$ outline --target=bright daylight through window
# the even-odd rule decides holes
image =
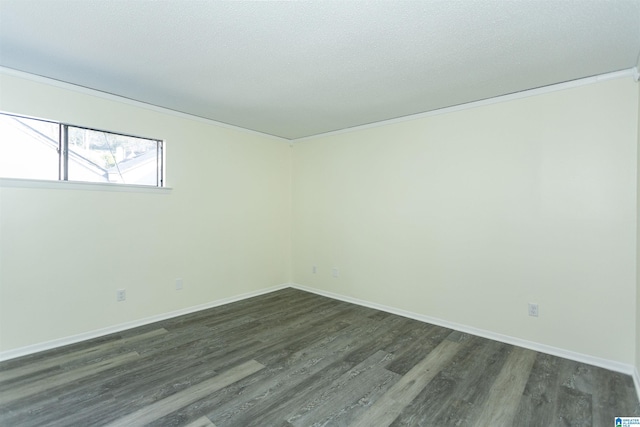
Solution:
[[[142,138],[70,125],[0,113],[0,177],[103,183],[112,183],[163,187],[163,144],[161,140]]]

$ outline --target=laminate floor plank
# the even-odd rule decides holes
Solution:
[[[559,390],[558,397],[557,415],[552,422],[551,427],[571,426],[580,427],[588,427],[593,425],[592,412],[592,395],[582,392],[576,389],[562,386]],[[610,421],[613,422],[613,417]]]
[[[525,386],[519,406],[513,421],[514,427],[523,427],[527,426],[536,427],[547,427],[552,425],[557,409],[557,405],[559,397],[559,389],[563,379],[562,373],[565,369],[565,364],[563,359],[549,355],[543,354],[538,354],[532,367],[528,382]]]
[[[509,357],[511,346],[477,337],[460,341],[446,339],[443,343],[452,342],[459,345],[459,350],[451,359],[435,376],[433,383],[424,388],[420,392],[402,411],[391,425],[396,426],[472,425],[475,412],[486,406],[490,390]]]
[[[208,380],[197,384],[185,390],[173,394],[144,407],[144,408],[120,418],[107,425],[110,427],[129,427],[133,425],[144,425],[171,412],[175,411],[184,406],[200,399],[214,392],[246,377],[264,368],[264,366],[252,360],[242,364]]]
[[[213,396],[207,402],[200,402],[194,407],[185,407],[181,412],[167,417],[166,425],[180,425],[177,420],[190,419],[199,414],[205,413],[209,410],[219,412],[220,408],[232,401],[237,404],[236,395],[246,395],[251,387],[257,382],[273,381],[270,377],[286,370],[291,371],[291,366],[296,364],[302,359],[308,358],[310,354],[321,354],[327,351],[327,341],[331,345],[335,345],[334,341],[340,336],[342,330],[350,326],[346,323],[341,321],[334,322],[321,322],[313,328],[306,331],[304,335],[295,335],[295,340],[290,337],[283,337],[268,344],[258,343],[261,347],[262,353],[268,356],[257,360],[270,368],[245,381],[241,381],[227,388],[223,391]],[[255,355],[252,351],[245,349],[241,353],[246,356]],[[349,337],[341,339],[343,343],[349,343]],[[319,352],[314,349],[318,347],[322,348]],[[267,364],[264,359],[268,360]]]
[[[66,372],[61,372],[42,380],[6,390],[0,393],[0,407],[7,404],[35,394],[42,394],[90,375],[94,375],[103,371],[113,369],[128,362],[139,357],[138,353],[132,352],[94,364]]]
[[[363,328],[362,326],[352,326],[341,330],[334,335],[314,343],[290,355],[286,360],[279,363],[269,370],[273,370],[274,375],[267,380],[252,385],[244,390],[241,396],[216,408],[215,414],[208,414],[209,418],[219,427],[228,426],[242,426],[247,424],[260,413],[253,408],[263,406],[265,396],[269,398],[269,403],[288,391],[305,390],[298,385],[308,378],[328,368],[336,362],[340,361],[340,368],[342,372],[346,371],[349,367],[348,363],[342,361],[343,356],[352,349],[354,338],[359,336]]]
[[[423,324],[428,327],[415,326],[412,321],[410,330],[405,333],[404,331],[397,336],[395,341],[388,346],[384,348],[386,351],[393,352],[396,356],[392,362],[388,367],[389,370],[399,374],[404,375],[429,353],[448,337],[452,331],[446,328]]]
[[[517,347],[295,289],[286,289],[188,314],[60,348],[0,363],[0,426],[14,427],[123,425],[130,426],[246,427],[367,426],[545,426],[612,426],[613,416],[640,416],[640,407],[631,376]]]
[[[113,408],[117,404],[117,400],[109,393],[90,396],[84,396],[82,401],[70,403],[65,400],[56,400],[52,402],[46,402],[46,404],[38,408],[33,408],[26,413],[22,413],[15,417],[11,418],[7,418],[7,426],[33,427],[52,426],[71,426],[102,425],[111,418],[107,417],[98,419],[95,415],[94,408],[109,405]],[[97,420],[97,424],[86,420]],[[65,408],[65,411],[59,411],[61,407]]]
[[[351,401],[343,401],[340,405],[336,405],[331,413],[324,419],[320,418],[313,420],[309,415],[309,422],[314,421],[310,425],[315,427],[324,426],[350,426],[366,412],[371,406],[375,402],[379,399],[399,380],[398,375],[390,371],[377,368],[376,372],[371,372],[367,382],[360,391],[361,398]],[[374,378],[374,374],[379,372],[378,376]]]
[[[306,375],[295,378],[290,386],[271,383],[269,390],[269,398],[265,399],[261,397],[248,403],[244,410],[235,414],[223,423],[227,426],[237,426],[247,427],[257,425],[278,425],[284,421],[288,423],[286,414],[290,413],[296,410],[314,395],[324,389],[334,380],[348,370],[351,365],[343,360],[338,360],[314,368]]]
[[[492,402],[492,399],[505,399],[498,393],[490,393],[498,385],[505,385],[500,380],[506,369],[510,373],[509,362],[515,350],[514,346],[468,335],[458,342],[471,346],[474,341],[481,345],[473,352],[472,357],[465,360],[465,365],[456,362],[447,367],[445,372],[451,376],[455,375],[457,379],[455,390],[452,394],[451,406],[456,409],[452,411],[440,411],[439,416],[435,419],[443,425],[455,425],[482,426],[475,421],[479,414],[496,407],[502,409],[500,404],[505,402]],[[528,371],[522,374],[525,378],[529,375]]]
[[[271,342],[275,339],[280,339],[283,337],[289,337],[300,332],[331,322],[342,321],[349,322],[353,322],[353,316],[348,307],[336,306],[329,306],[320,311],[308,312],[302,314],[288,322],[280,322],[277,324],[267,323],[261,328],[253,331],[255,339],[265,342]]]
[[[372,426],[389,426],[402,411],[427,385],[444,366],[450,361],[460,348],[460,344],[445,340],[422,360],[419,362],[396,383],[359,418],[354,421],[353,425],[361,427]]]
[[[341,319],[339,315],[332,319],[328,319],[320,325],[314,325],[294,336],[290,336],[272,341],[263,342],[265,345],[264,350],[260,355],[256,356],[258,361],[268,366],[273,364],[277,364],[279,361],[284,360],[315,342],[329,338],[352,326],[351,324]]]
[[[119,332],[75,343],[60,347],[58,347],[0,362],[0,373],[18,368],[23,368],[29,365],[41,362],[45,362],[51,358],[58,357],[80,351],[84,351],[91,347],[120,340],[124,337]]]
[[[308,302],[291,307],[286,308],[282,307],[278,310],[274,309],[262,312],[258,315],[254,311],[251,315],[256,319],[256,323],[264,329],[274,326],[281,325],[285,325],[294,322],[299,321],[301,317],[308,316],[317,313],[321,313],[323,309],[335,307],[330,301],[324,301],[318,302],[308,301]],[[211,319],[213,320],[203,323],[205,326],[211,326],[218,323],[220,319]]]
[[[142,362],[137,371],[123,372],[123,375],[111,380],[107,380],[106,387],[113,392],[117,398],[130,400],[135,396],[140,394],[141,386],[143,387],[145,400],[154,399],[169,392],[177,390],[175,386],[182,382],[186,385],[192,382],[187,378],[202,375],[210,375],[217,371],[222,371],[242,360],[246,360],[255,351],[260,348],[260,343],[248,341],[245,346],[239,347],[227,352],[223,349],[211,353],[201,350],[194,355],[184,354],[177,361],[174,357],[164,358],[162,364],[155,362],[149,366]],[[166,384],[171,384],[172,389],[167,389]]]
[[[318,392],[308,397],[308,393],[302,394],[297,399],[292,398],[289,406],[294,410],[286,418],[289,423],[297,427],[304,427],[316,424],[336,424],[338,419],[347,412],[353,418],[362,414],[367,408],[357,403],[365,400],[372,390],[385,390],[398,381],[401,376],[385,369],[386,365],[393,359],[393,355],[384,351],[380,350],[361,363],[350,369]],[[279,408],[271,413],[276,416],[282,416],[283,411]],[[356,408],[363,409],[357,412]],[[349,420],[342,420],[343,423]],[[251,424],[259,425],[255,422]]]
[[[404,322],[404,318],[389,319],[385,322],[375,322],[365,321],[366,332],[359,335],[358,340],[354,342],[353,349],[345,356],[345,360],[353,364],[354,366],[360,363],[381,349],[388,347],[395,339],[401,333]]]
[[[207,417],[203,416],[196,420],[185,425],[185,427],[216,427]]]
[[[513,348],[507,360],[492,385],[487,397],[486,402],[482,407],[482,412],[477,418],[473,416],[473,422],[479,427],[487,426],[492,424],[509,426],[513,424],[513,420],[518,409],[522,394],[531,371],[536,356],[536,352],[522,348]]]
[[[224,336],[221,334],[212,334],[208,328],[194,326],[184,333],[172,331],[145,346],[132,346],[142,357],[151,358],[158,356],[164,356],[170,352],[174,352],[179,353],[185,351],[185,349],[200,349],[221,347],[224,346]],[[232,329],[241,328],[239,324],[235,324]],[[207,339],[202,338],[208,335]]]
[[[188,327],[193,324],[201,326],[206,326],[213,327],[220,323],[224,323],[230,320],[245,316],[252,317],[256,315],[265,316],[274,312],[287,312],[292,307],[295,309],[311,302],[319,303],[312,294],[295,292],[295,290],[287,289],[281,291],[231,303],[215,307],[164,321],[167,329]]]
[[[401,319],[383,324],[375,324],[359,319],[352,327],[356,331],[366,327],[367,333],[356,332],[357,339],[349,338],[349,344],[348,353],[324,370],[315,375],[311,376],[295,388],[281,395],[277,400],[265,404],[268,408],[263,408],[259,404],[252,412],[260,412],[260,419],[269,414],[277,413],[279,417],[291,410],[293,414],[304,401],[312,400],[317,391],[321,387],[330,387],[329,380],[334,380],[336,375],[345,375],[344,372],[351,370],[353,376],[357,376],[357,371],[353,371],[355,365],[360,364],[366,359],[370,359],[372,354],[385,353],[374,349],[371,344],[380,341],[386,335],[394,331],[394,326]],[[384,357],[385,365],[393,357]],[[284,363],[290,363],[291,360],[296,360],[296,355],[293,355],[290,360]],[[329,370],[336,374],[327,375]],[[331,394],[335,396],[336,390],[332,390]],[[246,425],[253,425],[251,421]]]
[[[640,413],[640,403],[627,397],[633,395],[635,391],[633,380],[630,376],[596,367],[590,367],[593,373],[593,381],[592,386],[589,391],[593,398],[593,425],[608,425],[614,417],[624,416],[624,414],[635,414]]]
[[[271,342],[275,339],[281,340],[283,337],[289,339],[288,331],[296,329],[296,327],[312,326],[313,323],[318,323],[318,318],[313,315],[319,310],[324,310],[324,319],[330,318],[327,309],[320,307],[317,305],[313,308],[309,308],[299,311],[295,314],[288,313],[282,313],[282,319],[278,319],[278,315],[263,316],[250,323],[245,324],[232,330],[227,330],[218,337],[226,342],[232,342],[238,336],[245,336],[250,334],[252,339],[267,342]]]
[[[67,354],[50,357],[45,360],[10,369],[0,371],[0,392],[5,384],[16,378],[24,377],[34,373],[53,368],[58,368],[79,360],[83,361],[94,360],[115,348],[124,347],[136,342],[144,342],[151,338],[167,333],[166,329],[161,328],[146,333],[127,338],[106,342],[106,343],[83,349]],[[10,387],[15,387],[15,382]],[[32,381],[32,379],[27,380]]]
[[[270,300],[265,305],[262,301],[262,297],[255,297],[260,299],[260,309],[258,312],[262,316],[267,316],[274,313],[284,313],[297,310],[301,308],[314,306],[332,302],[330,298],[323,297],[293,290],[279,291],[275,298],[270,297],[274,295],[269,295]],[[255,308],[256,306],[255,302],[248,300],[249,303],[246,308],[249,313],[256,312]],[[232,315],[238,311],[235,307],[229,307],[229,310]],[[245,300],[235,304],[245,304]]]
[[[75,418],[80,420],[87,425],[94,424],[96,420],[107,420],[119,411],[133,411],[145,406],[198,380],[198,376],[207,377],[215,374],[212,363],[207,362],[214,359],[218,368],[224,361],[229,366],[237,361],[237,353],[231,353],[221,348],[218,354],[207,354],[206,349],[196,350],[190,345],[184,355],[176,361],[176,355],[171,353],[161,353],[154,357],[142,358],[134,363],[126,370],[95,378],[91,383],[78,384],[72,389],[62,391],[59,398],[65,402],[69,412],[76,413]],[[94,393],[113,396],[115,400],[99,406],[89,413],[87,419],[79,417],[83,409],[83,397]],[[41,415],[40,422],[45,421],[46,412]],[[262,344],[254,342],[253,347],[257,348]]]

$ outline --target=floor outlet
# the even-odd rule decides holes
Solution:
[[[529,316],[536,317],[540,316],[539,315],[539,313],[538,304],[530,303],[528,305],[528,312]]]
[[[116,296],[117,302],[121,302],[126,300],[126,290],[124,289],[118,289],[117,292]]]

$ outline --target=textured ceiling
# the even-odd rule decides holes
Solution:
[[[143,1],[75,0],[0,0],[0,65],[288,139],[294,139],[418,113],[594,75],[637,67],[640,50],[640,0],[517,1],[479,0],[458,1],[294,2],[236,2],[169,0]]]

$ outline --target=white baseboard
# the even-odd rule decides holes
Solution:
[[[383,311],[424,322],[467,333],[489,339],[533,350],[539,352],[556,356],[630,375],[634,378],[636,390],[640,397],[640,383],[637,369],[632,365],[571,351],[502,334],[436,318],[364,300],[293,283],[290,287],[335,299]]]
[[[201,304],[174,311],[153,316],[100,329],[45,342],[0,352],[0,361],[3,361],[44,351],[115,333],[160,321],[231,303],[280,290],[292,286],[287,283],[246,293]]]
[[[592,356],[538,343],[440,319],[396,308],[306,286],[294,283],[283,284],[205,303],[170,312],[112,326],[71,336],[6,351],[0,353],[0,361],[3,361],[44,351],[119,332],[141,326],[222,305],[231,303],[291,287],[338,300],[371,308],[474,335],[552,355],[600,367],[632,376],[637,394],[640,401],[640,374],[635,366]]]
[[[639,401],[640,401],[640,375],[637,367],[635,367],[634,370],[632,377],[633,377],[636,393],[637,393]]]

